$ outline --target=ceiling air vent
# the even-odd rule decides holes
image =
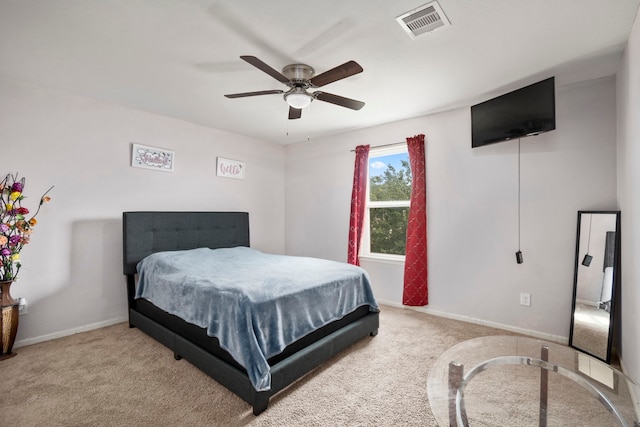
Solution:
[[[402,15],[395,19],[413,40],[419,35],[451,25],[437,1],[434,1],[407,12]]]

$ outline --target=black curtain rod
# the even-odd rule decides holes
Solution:
[[[391,146],[400,145],[406,144],[406,140],[402,142],[392,143],[375,146],[371,146],[370,148],[378,148]],[[355,149],[352,149],[351,152],[355,152]]]

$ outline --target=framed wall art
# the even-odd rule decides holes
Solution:
[[[174,172],[175,153],[172,151],[160,148],[153,147],[132,143],[131,166],[135,167],[155,170],[167,172]]]
[[[217,157],[217,162],[216,175],[221,177],[244,180],[245,178],[245,163],[240,161],[233,160],[220,157]]]

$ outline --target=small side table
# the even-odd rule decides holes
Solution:
[[[639,423],[632,396],[640,390],[637,384],[618,370],[572,348],[532,338],[513,336],[489,336],[466,341],[451,348],[440,357],[430,372],[427,385],[430,405],[439,426],[512,426],[516,425],[601,426],[639,427]]]

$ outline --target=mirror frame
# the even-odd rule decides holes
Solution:
[[[571,313],[569,342],[569,346],[581,351],[608,364],[611,362],[612,351],[612,347],[614,340],[614,324],[617,317],[616,311],[618,306],[620,287],[620,274],[621,222],[621,211],[592,211],[578,211],[577,221],[576,244],[572,306]],[[580,239],[582,215],[594,215],[596,214],[606,214],[615,215],[616,232],[614,242],[613,276],[612,280],[611,303],[609,317],[609,324],[608,339],[606,349],[606,355],[604,358],[590,352],[586,349],[581,348],[574,345],[574,326],[578,280],[578,273],[582,258],[581,257]]]

